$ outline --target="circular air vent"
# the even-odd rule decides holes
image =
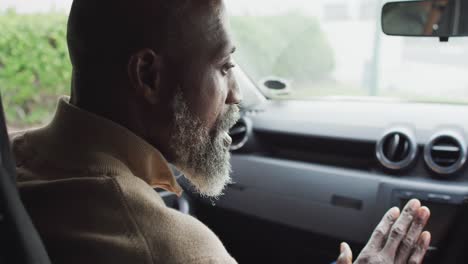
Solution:
[[[393,130],[386,133],[382,138],[376,145],[376,154],[378,159],[383,166],[389,169],[396,170],[401,170],[407,168],[415,159],[417,152],[417,145],[415,139],[409,131],[399,130]]]
[[[460,135],[450,132],[444,132],[435,135],[426,146],[424,150],[424,158],[429,168],[438,174],[447,175],[456,173],[462,168],[466,161],[467,157],[467,150],[466,143]]]
[[[238,150],[244,146],[248,139],[248,123],[246,119],[242,118],[230,129],[229,134],[232,139],[232,143],[229,149],[233,151]]]

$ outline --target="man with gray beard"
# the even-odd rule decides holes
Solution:
[[[197,219],[166,207],[154,188],[160,188],[181,195],[182,191],[167,162],[177,166],[202,196],[218,197],[230,181],[229,148],[231,140],[227,133],[239,118],[240,92],[231,70],[234,66],[231,56],[235,49],[229,36],[227,18],[222,0],[74,0],[69,18],[67,37],[70,57],[73,67],[71,97],[60,98],[54,118],[46,127],[12,135],[12,149],[16,159],[18,182],[21,197],[41,236],[52,261],[56,264],[101,263],[124,264],[130,263],[199,264],[235,263],[217,236]],[[427,249],[430,238],[428,233],[421,233],[430,212],[417,201],[411,201],[402,212],[394,208],[387,213],[365,250],[357,259],[357,263],[404,263],[409,259],[419,264]],[[352,262],[351,249],[344,243],[338,263],[347,264]]]
[[[231,140],[227,132],[239,119],[239,109],[236,105],[230,106],[227,111],[215,124],[212,136],[202,122],[190,112],[186,102],[184,100],[181,92],[177,92],[174,101],[174,113],[175,119],[172,140],[171,138],[172,145],[177,157],[175,164],[190,180],[194,187],[198,190],[201,195],[209,197],[216,197],[222,194],[221,192],[227,184],[231,183],[230,174],[230,157],[229,148]]]
[[[53,120],[45,127],[13,135],[12,147],[17,163],[18,185],[22,199],[40,234],[53,263],[79,264],[110,263],[235,263],[216,235],[195,218],[166,207],[154,188],[159,188],[181,195],[182,190],[171,170],[169,162],[181,170],[200,194],[209,197],[219,197],[230,180],[229,147],[231,140],[226,132],[238,121],[241,96],[231,70],[234,66],[231,56],[235,48],[229,38],[224,7],[220,0],[179,0],[175,1],[153,0],[74,0],[69,19],[67,36],[70,56],[73,67],[71,98],[61,97]]]

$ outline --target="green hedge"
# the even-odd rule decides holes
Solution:
[[[0,23],[2,27],[0,37],[0,85],[7,117],[11,126],[19,128],[42,123],[49,118],[55,107],[58,95],[69,94],[71,69],[66,44],[66,16],[61,14],[20,15],[10,12],[6,14],[0,14]],[[324,36],[316,20],[295,14],[290,14],[281,16],[249,17],[251,16],[234,17],[230,20],[238,49],[236,59],[251,76],[257,80],[267,76],[274,75],[298,81],[307,80],[317,80],[327,75],[334,67],[333,53]]]
[[[42,123],[47,119],[55,107],[58,94],[68,94],[71,71],[71,66],[69,61],[65,37],[67,17],[62,14],[30,15],[18,15],[11,12],[0,16],[0,24],[2,28],[0,36],[0,86],[7,118],[11,126],[20,127]]]

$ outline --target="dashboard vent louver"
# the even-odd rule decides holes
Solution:
[[[465,164],[467,156],[466,144],[462,137],[454,133],[446,132],[448,133],[440,133],[434,136],[426,146],[424,156],[426,163],[430,169],[439,174],[446,175],[453,174],[459,171]]]
[[[402,130],[393,130],[386,133],[382,138],[377,144],[376,149],[376,154],[378,159],[383,166],[389,169],[396,170],[401,170],[406,168],[414,162],[417,152],[417,145],[414,138],[411,136],[412,134],[406,131]]]
[[[229,150],[233,151],[241,149],[244,146],[248,139],[248,133],[249,129],[247,119],[246,121],[243,117],[230,129],[229,134],[232,139],[232,143]]]

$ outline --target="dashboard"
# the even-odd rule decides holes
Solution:
[[[317,151],[320,156],[314,163],[370,171],[391,176],[424,178],[445,181],[464,181],[467,154],[468,122],[464,122],[464,116],[468,116],[468,107],[461,105],[446,105],[393,102],[333,101],[271,101],[254,110],[247,111],[245,115],[252,135],[257,137],[259,142],[252,141],[244,148],[244,152],[264,152],[260,144],[274,152],[274,147],[278,145],[278,155],[283,155],[288,159],[308,159],[314,161],[313,153]],[[287,157],[289,148],[297,154],[293,157]],[[351,161],[349,165],[345,164],[348,158]],[[305,152],[303,157],[298,153]]]
[[[269,101],[245,110],[242,120],[230,130],[233,141],[232,155],[233,177],[234,182],[223,197],[217,202],[217,206],[315,233],[364,244],[383,214],[392,206],[401,206],[410,198],[418,198],[431,209],[432,215],[428,228],[434,235],[431,250],[437,251],[448,237],[453,235],[452,227],[456,226],[459,209],[468,203],[468,174],[466,170],[468,127],[464,117],[468,115],[468,107],[461,105],[445,105],[387,101],[318,100],[314,101]]]

